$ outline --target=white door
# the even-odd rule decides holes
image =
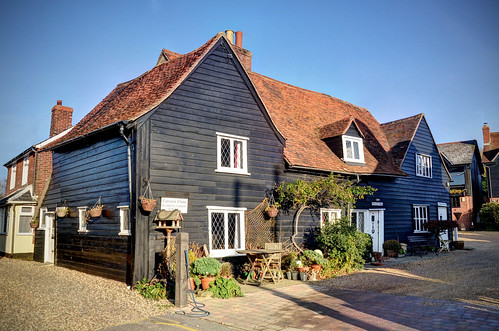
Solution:
[[[369,210],[369,216],[368,220],[365,225],[366,233],[369,233],[371,235],[373,242],[373,251],[378,252],[383,252],[383,247],[382,247],[384,240],[384,210]]]
[[[441,221],[446,221],[447,219],[447,207],[442,206],[438,206],[438,219]],[[451,240],[450,235],[448,232],[448,230],[446,230],[442,232],[442,239],[447,240]]]
[[[54,213],[46,213],[45,216],[45,245],[44,252],[45,250],[44,258],[44,262],[49,263],[54,263],[55,234],[54,231]]]

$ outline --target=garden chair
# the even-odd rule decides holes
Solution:
[[[268,269],[269,275],[262,275],[266,278],[271,278],[275,282],[280,281],[278,280],[283,279],[283,275],[281,267],[281,258],[282,254],[280,251],[279,253],[275,253],[268,255],[267,260]],[[269,249],[282,250],[282,243],[265,243],[265,249]]]
[[[439,247],[438,252],[443,252],[441,251],[448,250],[446,251],[450,252],[450,244],[451,240],[447,240],[442,238],[442,234],[440,234],[438,235],[440,243],[440,249]]]

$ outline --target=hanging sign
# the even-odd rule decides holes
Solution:
[[[161,200],[161,207],[160,209],[169,211],[178,209],[183,214],[187,213],[188,209],[188,199],[176,198],[172,198],[162,197]]]

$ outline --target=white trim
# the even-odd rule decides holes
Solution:
[[[45,207],[41,208],[40,207],[39,214],[39,230],[45,230],[46,226],[45,219],[45,215],[48,211],[49,210]]]
[[[329,223],[334,223],[340,219],[342,215],[341,214],[342,209],[332,208],[321,208],[320,211],[320,227],[322,228],[324,225],[324,221],[326,221],[326,216]]]
[[[344,135],[342,136],[343,156],[343,160],[347,162],[361,163],[365,163],[363,149],[363,139],[358,137]],[[351,149],[352,153],[352,157],[348,157],[347,154],[347,141],[350,141],[352,144]],[[359,154],[359,158],[355,158],[354,149],[354,144],[357,143],[358,152]]]
[[[34,231],[30,226],[29,228],[29,223],[31,222],[34,212],[34,206],[21,206],[23,205],[19,206],[19,211],[17,217],[17,235],[21,236],[28,235],[33,235]],[[29,229],[28,232],[20,232],[21,228],[21,217],[24,217],[30,217],[28,224]],[[31,210],[28,212],[23,212],[23,208],[28,208]]]
[[[356,213],[359,214],[361,213],[364,214],[363,226],[362,229],[359,229],[358,224],[355,225],[357,230],[362,232],[366,233],[366,221],[368,220],[368,216],[369,210],[365,209],[353,209],[351,210],[350,211],[350,222],[353,226],[352,221],[352,214]]]
[[[249,138],[217,132],[216,131],[217,141],[217,165],[216,172],[227,173],[239,174],[244,175],[251,175],[248,171],[248,144]],[[221,149],[222,139],[229,140],[230,142],[230,157],[229,155],[230,166],[223,166],[221,161],[222,156]],[[241,157],[242,166],[238,167],[235,163],[235,150],[234,143],[236,142],[240,142],[242,150],[240,153]]]
[[[23,185],[27,184],[28,179],[29,167],[29,156],[28,156],[23,159],[23,167],[22,176],[21,185]]]
[[[120,231],[117,235],[124,236],[129,236],[131,235],[130,228],[131,223],[130,222],[130,210],[128,205],[117,206],[120,212]],[[125,229],[124,225],[124,221],[127,221],[127,229]]]
[[[235,208],[215,206],[207,206],[208,214],[208,223],[209,245],[210,257],[221,257],[238,255],[235,250],[245,249],[245,214],[246,208]],[[223,214],[223,228],[224,232],[223,236],[224,244],[224,249],[213,249],[213,241],[212,214],[217,213]],[[228,226],[228,214],[238,214],[238,223],[236,223],[236,232],[235,237],[237,247],[229,248],[228,237],[229,239]]]
[[[54,231],[55,212],[47,212],[43,215],[45,215],[45,224],[47,224],[45,232],[44,255],[44,262],[54,263],[55,256],[54,252],[55,248],[55,241],[53,237]],[[49,221],[51,225],[48,225]]]
[[[15,188],[16,182],[16,172],[17,163],[14,163],[14,165],[12,165],[10,169],[11,169],[11,175],[10,179],[9,188],[11,190]]]
[[[78,224],[79,228],[78,229],[78,233],[88,233],[87,226],[87,217],[86,219],[87,206],[83,206],[81,207],[77,207],[78,211],[78,217],[79,221]]]

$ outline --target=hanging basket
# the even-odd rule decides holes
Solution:
[[[68,209],[69,211],[68,207],[57,207],[56,209],[56,213],[59,218],[67,217],[66,216],[68,213]]]
[[[101,216],[104,205],[101,204],[101,198],[100,196],[98,200],[96,203],[87,213],[87,220],[90,218],[97,218]]]
[[[143,197],[139,197],[139,202],[140,200],[141,207],[144,211],[149,212],[153,211],[156,206],[157,202],[156,200]]]
[[[278,209],[274,206],[270,206],[266,211],[267,215],[272,218],[276,217],[278,214]]]

